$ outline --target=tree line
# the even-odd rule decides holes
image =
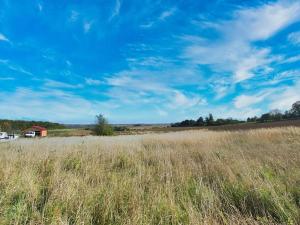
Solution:
[[[292,106],[290,110],[286,110],[283,114],[280,110],[273,110],[268,113],[263,114],[259,117],[256,116],[247,118],[247,120],[241,120],[229,118],[225,119],[216,119],[216,121],[211,113],[206,117],[204,119],[201,115],[197,120],[189,119],[191,120],[184,120],[184,121],[171,124],[172,127],[187,127],[200,126],[198,127],[205,126],[215,126],[233,124],[243,123],[250,122],[258,122],[262,123],[265,122],[269,122],[285,120],[300,119],[300,101],[296,101]]]
[[[65,127],[64,125],[57,123],[48,122],[42,121],[33,121],[15,120],[2,120],[4,119],[0,120],[0,131],[5,131],[10,132],[15,131],[13,132],[21,131],[36,125],[44,127],[48,129],[64,129]]]
[[[253,117],[247,118],[247,122],[267,122],[278,121],[287,120],[300,119],[300,101],[296,101],[292,106],[290,110],[286,110],[283,114],[280,110],[274,109],[276,110],[272,110],[268,113],[263,114],[259,117]]]

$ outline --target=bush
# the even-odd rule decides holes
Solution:
[[[102,115],[101,114],[97,116],[96,117],[96,125],[94,129],[95,134],[101,136],[110,136],[114,134],[114,130],[112,126],[108,123],[107,119]]]

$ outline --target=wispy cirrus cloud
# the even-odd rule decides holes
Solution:
[[[0,33],[0,41],[10,42],[10,41],[4,34]]]
[[[259,41],[263,41],[273,36],[279,31],[291,24],[299,20],[300,3],[297,1],[279,1],[255,7],[238,9],[233,14],[232,19],[207,24],[204,19],[205,28],[213,30],[218,33],[218,38],[210,39],[193,37],[189,37],[189,44],[184,51],[183,56],[191,60],[195,63],[202,65],[209,65],[215,72],[226,72],[231,73],[234,82],[241,82],[254,77],[257,71],[267,69],[270,63],[274,62],[276,58],[272,56],[270,47],[266,47],[256,46],[255,42]],[[201,20],[197,25],[201,24]]]
[[[40,3],[38,3],[37,6],[38,9],[41,13],[43,10],[43,5]]]
[[[300,45],[300,31],[296,32],[293,32],[288,35],[288,40],[292,43],[296,45]]]
[[[116,0],[115,5],[115,6],[109,19],[109,21],[110,21],[119,15],[121,7],[121,0]]]
[[[282,63],[294,63],[300,61],[300,55],[294,55],[296,56],[292,56],[285,59],[280,62]]]
[[[272,95],[269,96],[269,108],[270,110],[274,109],[278,109],[284,111],[285,111],[291,108],[292,104],[299,100],[300,98],[300,91],[299,93],[300,87],[300,80],[298,80],[294,82],[293,85],[286,85],[279,87],[276,88],[272,94]]]
[[[271,110],[278,109],[284,111],[290,109],[292,104],[300,99],[300,92],[298,91],[300,88],[300,80],[296,80],[291,86],[287,84],[275,87],[264,89],[257,93],[247,94],[242,94],[236,97],[233,102],[236,109],[244,110],[252,108],[252,107],[259,108],[258,105],[262,102],[264,102],[265,108],[270,111]],[[283,75],[290,76],[287,74],[293,72],[284,72],[280,75],[285,76]]]
[[[81,84],[72,84],[59,81],[52,80],[48,79],[46,79],[44,84],[46,87],[61,88],[74,89],[78,88],[82,88],[84,86]]]
[[[12,92],[6,92],[0,91],[0,97],[2,101],[0,105],[0,118],[17,119],[33,119],[53,121],[64,123],[82,122],[87,123],[92,123],[95,115],[99,113],[99,108],[104,113],[109,116],[109,110],[114,107],[113,103],[105,103],[98,101],[92,101],[78,95],[72,93],[59,90],[46,88],[39,90],[21,87]],[[12,102],[11,99],[15,99]]]
[[[75,10],[71,10],[70,14],[68,19],[69,19],[70,22],[76,22],[78,19],[80,15],[80,13],[79,12]]]
[[[90,78],[85,78],[85,83],[88,85],[99,85],[105,83],[103,81]]]
[[[173,8],[167,9],[169,10],[164,11],[156,18],[145,23],[141,25],[140,26],[140,27],[145,29],[153,27],[155,24],[165,21],[165,20],[173,15],[174,15],[177,10],[174,6]]]
[[[198,105],[206,105],[207,103],[206,99],[202,97],[198,96],[194,94],[189,96],[185,95],[184,93],[177,90],[172,91],[174,92],[172,99],[173,99],[170,105],[168,106],[171,108],[179,108],[183,109],[186,108],[190,108]]]
[[[161,14],[158,19],[162,21],[173,15],[176,11],[177,10],[174,6],[173,8],[167,10],[161,13]]]
[[[8,60],[6,60],[0,59],[0,64],[4,65],[6,67],[10,70],[23,74],[31,76],[33,76],[33,74],[29,71],[25,69],[21,66],[17,64],[13,63]]]
[[[70,122],[81,122],[92,121],[95,114],[103,113],[114,121],[129,122],[172,122],[202,116],[213,113],[215,117],[233,117],[242,118],[257,115],[273,108],[288,109],[291,103],[299,98],[299,46],[298,42],[300,2],[298,0],[246,1],[231,4],[232,1],[195,1],[191,0],[163,2],[159,0],[102,1],[100,5],[95,1],[74,1],[69,4],[58,4],[51,2],[31,0],[25,6],[6,0],[0,10],[0,54],[0,97],[5,100],[4,104],[10,111],[0,107],[0,117],[10,116],[43,119]],[[11,102],[5,101],[10,95],[17,101]],[[38,20],[34,26],[29,25]],[[6,44],[11,40],[13,44]]]
[[[245,95],[243,94],[239,96],[234,99],[234,104],[237,109],[246,108],[250,106],[254,105],[263,101],[267,96],[271,94],[270,92],[265,92],[261,93],[253,95]]]
[[[85,21],[83,24],[83,29],[85,33],[87,33],[91,30],[93,23],[93,21]]]
[[[13,77],[4,76],[0,76],[0,80],[5,81],[12,81],[16,79]]]

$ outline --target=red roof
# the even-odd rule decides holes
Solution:
[[[41,131],[48,130],[46,128],[39,126],[32,126],[32,130],[33,129]]]

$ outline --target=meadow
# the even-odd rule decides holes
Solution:
[[[0,224],[155,224],[252,224],[300,224],[300,128],[289,127],[238,131],[221,131],[195,130],[155,134],[133,135],[109,137],[56,137],[40,139],[23,139],[13,142],[0,144]]]

